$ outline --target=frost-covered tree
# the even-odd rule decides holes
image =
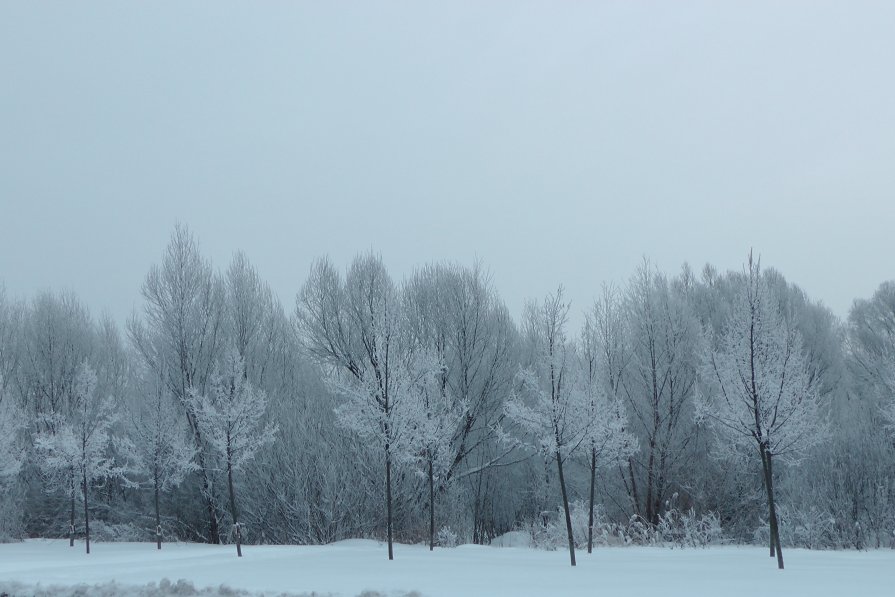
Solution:
[[[23,530],[21,524],[25,508],[30,505],[22,502],[16,488],[19,484],[19,475],[26,457],[25,444],[23,436],[26,426],[24,417],[22,412],[8,395],[4,396],[3,382],[0,378],[0,542],[21,538]]]
[[[6,294],[5,286],[0,281],[0,398],[6,393],[7,388],[13,381],[18,370],[22,354],[21,347],[24,312],[24,306],[21,302],[12,300]]]
[[[705,353],[703,374],[707,387],[697,402],[696,421],[705,421],[718,435],[718,449],[723,455],[734,458],[746,458],[757,452],[761,462],[768,506],[772,558],[776,553],[778,568],[784,568],[775,500],[773,464],[776,458],[785,463],[798,463],[804,454],[823,439],[825,426],[821,416],[815,377],[804,353],[800,334],[784,317],[761,269],[750,253],[743,283],[720,338]]]
[[[72,528],[74,524],[74,497],[77,493],[76,485],[80,485],[80,495],[83,505],[86,553],[90,554],[89,494],[93,484],[121,475],[124,469],[116,467],[111,453],[112,439],[111,429],[116,420],[113,398],[98,396],[96,372],[84,362],[75,381],[73,411],[69,419],[56,416],[51,426],[54,431],[45,431],[36,435],[35,444],[41,467],[52,481],[52,485],[68,494],[71,499],[72,511]]]
[[[525,441],[539,450],[544,456],[555,460],[564,511],[571,565],[576,565],[574,540],[564,468],[565,462],[586,438],[589,426],[586,414],[588,403],[581,380],[574,346],[566,336],[569,305],[564,299],[562,286],[554,294],[548,295],[542,303],[528,303],[524,317],[524,332],[531,352],[529,366],[518,373],[514,389],[505,406],[507,417],[521,429]]]
[[[22,402],[35,426],[34,431],[52,430],[52,424],[61,417],[65,418],[72,413],[75,399],[74,395],[75,381],[84,362],[92,357],[97,348],[97,338],[88,309],[73,294],[65,292],[58,294],[43,292],[33,299],[24,323],[22,364],[20,371]]]
[[[228,338],[244,361],[247,375],[256,384],[264,383],[266,374],[273,368],[271,361],[273,351],[279,340],[278,336],[283,330],[282,322],[284,318],[282,307],[275,298],[270,288],[243,252],[237,252],[232,259],[224,277],[225,299],[225,318]]]
[[[194,403],[190,398],[190,391],[204,393],[215,362],[220,354],[224,337],[224,284],[214,272],[210,263],[201,256],[197,243],[187,228],[178,225],[172,235],[161,264],[152,267],[143,284],[142,293],[145,302],[142,318],[134,317],[129,323],[130,338],[145,366],[159,376],[180,405],[190,428],[195,448],[200,497],[207,515],[208,532],[204,537],[210,543],[221,543],[214,491],[214,466],[206,456],[206,441],[198,424]]]
[[[152,489],[157,549],[162,549],[162,534],[160,503],[161,494],[177,487],[187,474],[196,470],[195,457],[196,450],[194,444],[187,440],[185,425],[174,398],[160,379],[151,384],[144,379],[140,381],[144,389],[136,405],[130,432],[131,444],[136,472],[146,477],[145,485]],[[147,372],[146,377],[153,377],[152,372]]]
[[[24,450],[20,443],[20,432],[24,427],[24,414],[8,396],[4,390],[4,379],[0,375],[0,489],[20,472],[24,459]]]
[[[21,305],[7,298],[5,287],[0,282],[0,483],[18,474],[22,464],[22,454],[17,442],[18,430],[23,427],[24,413],[20,412],[11,395],[7,390],[17,371],[20,354],[19,344],[21,335],[22,313]]]
[[[881,284],[870,298],[855,300],[848,318],[846,350],[850,385],[848,400],[843,400],[839,409],[833,409],[836,428],[833,444],[839,444],[840,464],[836,468],[837,475],[833,479],[841,489],[839,499],[830,508],[837,513],[841,511],[853,512],[857,516],[837,517],[848,529],[852,544],[859,548],[868,545],[882,546],[891,544],[895,517],[891,506],[895,498],[895,444],[892,440],[895,435],[895,281],[888,281]]]
[[[486,506],[490,501],[505,502],[504,497],[488,489],[498,471],[514,463],[511,457],[512,449],[498,443],[495,430],[503,414],[503,405],[511,384],[516,364],[517,332],[508,311],[480,265],[469,267],[438,262],[418,269],[405,284],[403,289],[404,319],[414,343],[431,351],[443,362],[442,388],[452,404],[451,413],[463,415],[454,418],[456,425],[452,435],[450,463],[441,483],[441,492],[463,482],[472,490],[461,495],[462,500],[468,502],[472,515],[472,540],[478,543],[486,542],[492,535],[495,523],[493,509]]]
[[[626,328],[629,332],[630,358],[622,378],[621,389],[630,417],[630,431],[636,434],[640,442],[639,451],[630,458],[623,479],[635,513],[648,524],[657,525],[662,507],[674,483],[686,474],[684,470],[689,464],[687,456],[695,433],[690,409],[699,361],[700,331],[698,323],[680,292],[646,260],[629,283],[625,300]]]
[[[20,524],[23,517],[24,504],[19,500],[20,496],[11,490],[22,468],[26,455],[24,451],[23,433],[27,428],[28,423],[25,412],[16,401],[13,391],[13,383],[18,375],[22,352],[21,348],[24,311],[23,303],[9,299],[6,294],[5,288],[0,281],[0,540],[19,536],[22,530]]]
[[[452,438],[460,422],[467,414],[464,406],[453,399],[448,393],[446,365],[436,352],[420,348],[419,352],[413,355],[409,364],[406,404],[400,415],[406,422],[401,427],[407,427],[407,439],[398,445],[402,447],[397,457],[407,462],[419,473],[427,478],[429,510],[429,549],[433,551],[435,542],[435,510],[436,486],[445,483],[453,459]]]
[[[234,530],[238,557],[242,556],[242,534],[239,518],[233,476],[251,462],[262,447],[274,441],[278,426],[263,421],[267,405],[266,395],[252,386],[246,377],[244,362],[235,347],[227,350],[212,377],[208,395],[192,394],[199,425],[211,447],[224,463],[227,479],[230,511]]]
[[[78,374],[84,362],[94,356],[98,342],[88,309],[71,293],[41,292],[29,302],[27,311],[23,314],[17,372],[16,387],[20,407],[25,414],[30,433],[55,433],[57,424],[71,419],[75,409],[75,390]],[[34,491],[27,494],[28,498],[36,502],[42,492],[48,496],[62,495],[67,503],[69,514],[68,534],[70,546],[74,546],[74,528],[78,481],[75,468],[71,468],[66,480],[58,477],[51,483],[40,467],[26,466],[23,475],[26,486],[34,487]],[[41,526],[28,531],[47,532],[46,528]]]
[[[849,318],[850,346],[854,372],[854,376],[866,386],[890,427],[895,431],[895,282],[885,282],[878,288],[871,299],[856,301]]]
[[[594,516],[595,484],[598,465],[605,465],[627,460],[636,449],[636,437],[626,431],[628,425],[627,414],[619,394],[619,386],[630,357],[624,320],[617,295],[611,287],[605,287],[601,298],[596,301],[591,312],[587,314],[581,340],[582,373],[586,395],[585,412],[589,425],[584,445],[588,448],[590,481],[589,487],[588,553],[592,553]]]
[[[369,254],[355,258],[344,280],[327,259],[317,261],[297,299],[297,321],[307,349],[318,362],[332,370],[332,384],[346,399],[337,412],[342,423],[365,438],[373,441],[384,451],[386,524],[389,560],[393,559],[392,471],[395,447],[406,429],[400,413],[403,390],[408,390],[407,348],[400,343],[401,307],[399,295],[380,257]]]

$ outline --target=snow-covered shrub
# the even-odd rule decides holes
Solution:
[[[91,539],[98,541],[109,542],[135,542],[151,540],[154,536],[148,530],[129,523],[121,523],[117,524],[107,522],[101,519],[90,520]]]
[[[666,508],[665,512],[659,515],[659,522],[655,527],[651,527],[652,532],[651,543],[675,547],[703,547],[724,542],[719,516],[712,511],[698,516],[692,506],[687,510],[682,510],[677,507],[678,494],[674,493],[665,503]]]
[[[835,536],[836,526],[836,521],[830,514],[812,506],[806,509],[797,509],[787,505],[780,505],[777,509],[780,531],[781,545],[811,549],[835,548],[839,545]],[[762,520],[754,535],[756,542],[760,544],[767,544],[769,540],[766,520]]]
[[[523,524],[523,530],[529,533],[531,546],[538,549],[545,549],[552,550],[557,548],[556,537],[555,521],[552,520],[553,516],[553,512],[545,511],[540,514],[536,519],[530,520]]]
[[[570,504],[570,515],[576,547],[586,549],[587,545],[588,529],[588,506],[586,501],[577,501]]]
[[[528,521],[522,528],[530,535],[530,543],[533,548],[551,550],[567,547],[568,543],[563,509],[561,507],[554,511],[543,511],[536,519]],[[574,504],[570,504],[570,512],[575,510]]]
[[[654,545],[657,541],[657,536],[654,527],[637,515],[632,515],[629,519],[626,525],[618,525],[616,529],[616,534],[623,545]]]
[[[213,587],[197,588],[192,582],[182,579],[172,582],[166,578],[157,583],[149,583],[145,585],[135,586],[113,582],[88,585],[83,583],[70,585],[28,585],[21,583],[0,581],[0,596],[12,596],[27,595],[31,597],[83,597],[87,595],[94,597],[121,597],[125,596],[136,597],[264,597],[268,593],[239,589],[224,585]],[[310,597],[319,596],[318,593],[283,593],[276,594],[280,597]],[[375,591],[364,591],[358,597],[386,597],[383,593]],[[396,597],[421,597],[417,591],[404,593],[388,593]]]
[[[681,547],[703,547],[724,542],[719,516],[713,512],[697,516],[692,506],[689,510],[683,512],[673,508],[660,515],[660,522],[656,525],[654,542],[665,545]]]
[[[458,535],[447,526],[443,526],[436,534],[435,541],[438,546],[450,548],[456,547],[458,543]]]
[[[625,524],[614,523],[608,519],[602,506],[595,506],[593,540],[595,545],[649,545],[673,547],[701,547],[726,543],[719,516],[713,512],[697,515],[693,507],[684,512],[674,508],[674,497],[665,504],[669,508],[660,516],[658,525],[652,525],[637,515],[631,516]],[[531,535],[531,545],[536,548],[553,550],[567,547],[565,521],[562,509],[558,509],[554,512],[544,513],[535,521],[529,522],[524,529]],[[570,514],[576,547],[582,549],[587,547],[588,533],[588,510],[586,502],[581,501],[570,504]]]
[[[593,528],[593,544],[607,546],[621,543],[617,531],[618,525],[612,522],[608,517],[603,506],[599,504],[594,507]],[[587,505],[582,502],[580,511],[583,518],[583,525],[584,529],[582,533],[581,540],[576,542],[581,548],[586,548],[587,544]],[[573,526],[576,520],[573,517]]]
[[[524,528],[531,537],[531,546],[540,549],[564,549],[568,546],[564,514],[561,507],[552,512],[544,512],[537,520],[529,522]],[[595,545],[608,545],[633,543],[630,539],[626,539],[623,527],[609,520],[602,506],[597,504],[594,509],[594,524],[593,539]],[[570,502],[570,516],[576,548],[583,549],[587,548],[588,534],[588,507],[585,501]]]

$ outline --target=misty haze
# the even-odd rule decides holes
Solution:
[[[0,5],[0,595],[326,595],[407,596],[500,595],[889,595],[895,578],[895,241],[895,83],[895,7],[881,2],[623,2],[111,3],[92,0],[81,4],[6,2]]]

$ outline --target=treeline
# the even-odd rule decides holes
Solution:
[[[528,305],[521,320],[515,322],[483,268],[444,263],[427,264],[398,284],[375,254],[362,254],[345,269],[321,258],[291,304],[284,306],[241,252],[221,271],[203,256],[189,230],[178,226],[159,263],[148,272],[141,289],[142,305],[122,330],[109,318],[97,318],[69,292],[44,292],[24,301],[0,291],[0,532],[5,540],[36,536],[128,540],[269,543],[323,543],[350,537],[378,537],[391,542],[486,543],[511,530],[526,530],[536,542],[573,548],[614,541],[717,540],[765,544],[779,556],[781,545],[864,549],[893,545],[895,456],[891,426],[895,420],[895,284],[885,282],[871,299],[855,301],[846,323],[751,255],[741,272],[689,269],[668,276],[645,261],[623,287],[607,287],[592,305],[569,305],[560,290]],[[568,326],[570,308],[587,313],[581,331]]]

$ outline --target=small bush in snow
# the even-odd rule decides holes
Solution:
[[[719,517],[713,512],[700,516],[696,515],[695,510],[691,507],[688,511],[682,512],[675,509],[670,509],[660,516],[659,524],[655,528],[657,542],[667,545],[682,547],[703,547],[724,542]]]
[[[458,543],[458,537],[456,533],[451,530],[448,526],[443,526],[436,534],[435,541],[438,546],[450,548],[456,547]]]
[[[812,506],[807,509],[801,510],[793,508],[787,505],[779,505],[777,511],[780,527],[780,536],[782,544],[789,546],[811,549],[824,549],[837,547],[839,543],[836,534],[836,521],[829,513]],[[764,544],[768,542],[767,522],[763,519],[754,534],[755,541],[760,544]]]
[[[91,520],[91,540],[107,542],[138,542],[152,540],[152,535],[147,530],[128,523],[116,524],[108,523],[100,519]]]
[[[725,543],[719,516],[712,512],[698,516],[693,508],[683,512],[674,507],[675,496],[666,503],[667,510],[660,516],[658,525],[652,525],[634,514],[624,525],[610,521],[601,506],[595,506],[593,536],[595,545],[653,545],[671,547],[703,547]],[[536,548],[552,550],[566,546],[566,531],[563,513],[559,509],[554,513],[545,512],[535,521],[530,522],[524,529],[531,535],[531,545]],[[586,548],[588,533],[588,511],[586,503],[578,501],[571,504],[570,515],[577,548]]]
[[[530,534],[532,547],[550,550],[567,547],[567,540],[563,509],[559,508],[554,512],[545,512],[536,520],[529,523],[524,529]],[[588,516],[587,505],[583,500],[570,503],[570,516],[577,549],[586,548],[588,533]],[[609,522],[601,506],[595,507],[594,520],[594,543],[600,545],[607,545],[613,543],[612,537],[615,533],[615,525]]]

